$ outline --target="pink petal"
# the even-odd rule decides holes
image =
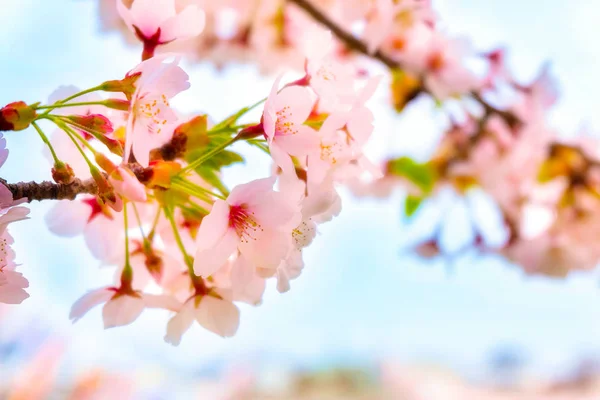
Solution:
[[[273,176],[268,178],[257,179],[244,184],[237,185],[231,192],[227,199],[227,203],[231,205],[254,204],[256,201],[260,201],[265,194],[273,191],[273,186],[277,178]]]
[[[195,317],[195,297],[187,301],[176,315],[170,319],[167,325],[167,332],[164,338],[166,342],[176,346],[180,344],[182,336],[191,326]]]
[[[205,277],[210,276],[226,263],[228,258],[233,254],[240,240],[234,229],[228,229],[224,235],[216,242],[214,246],[197,252],[194,261],[194,272],[198,275]]]
[[[301,214],[300,209],[300,203],[294,193],[288,194],[274,191],[262,197],[260,202],[252,207],[254,216],[263,228],[277,228],[290,226],[290,229],[300,223]]]
[[[76,301],[73,305],[70,312],[69,319],[71,319],[73,323],[78,321],[82,317],[90,310],[94,307],[109,300],[115,293],[114,291],[107,288],[101,288],[89,292]]]
[[[128,295],[119,295],[113,297],[107,302],[103,308],[103,314],[104,328],[106,329],[114,327],[128,325],[137,319],[144,309],[144,302],[142,298]]]
[[[362,148],[369,138],[374,129],[373,122],[374,118],[372,113],[367,107],[362,107],[352,110],[352,115],[348,121],[347,126],[348,130],[354,141],[353,145]]]
[[[295,169],[291,158],[289,154],[284,150],[274,141],[269,146],[271,156],[276,165],[280,167],[284,173],[290,174],[294,173]]]
[[[161,33],[160,40],[163,42],[168,42],[177,39],[187,39],[199,35],[205,27],[205,12],[195,5],[190,5],[175,16],[168,19],[161,24]]]
[[[30,297],[28,293],[22,288],[10,285],[4,286],[0,285],[0,303],[9,304],[20,304],[26,299]]]
[[[28,215],[30,210],[25,207],[12,207],[2,215],[0,215],[0,231],[1,231],[9,224],[18,221],[28,219],[27,215]]]
[[[252,280],[255,275],[255,269],[243,256],[239,256],[233,263],[230,273],[231,284],[233,288],[241,288],[247,285]]]
[[[116,219],[114,220],[102,216],[98,216],[88,223],[84,230],[84,239],[93,256],[101,261],[109,261],[114,260],[120,249],[115,243],[121,243],[123,238],[122,223],[122,215],[117,214],[112,216]]]
[[[289,107],[289,110],[287,111],[285,120],[297,124],[301,124],[305,122],[312,111],[315,102],[310,92],[307,88],[299,86],[289,86],[281,90],[276,97],[275,106],[276,110],[281,110],[285,107]]]
[[[236,333],[239,326],[240,313],[238,308],[233,303],[215,298],[211,296],[203,296],[196,310],[195,315],[197,322],[205,328],[223,337],[231,337]]]
[[[128,27],[133,31],[134,31],[134,26],[133,28],[134,23],[132,17],[130,9],[126,7],[122,0],[115,0],[118,13]]]
[[[256,232],[253,239],[247,242],[240,242],[239,247],[240,253],[253,265],[258,268],[269,269],[275,270],[283,259],[287,256],[292,247],[291,238],[291,232],[286,233],[279,230],[265,229]]]
[[[219,240],[224,236],[228,228],[230,208],[227,202],[220,200],[216,200],[209,214],[203,218],[196,237],[197,251],[202,251],[214,247]]]
[[[120,166],[109,176],[109,181],[117,193],[130,200],[136,202],[145,202],[147,199],[146,189],[144,185],[140,183],[136,176],[127,168]]]
[[[176,15],[174,0],[134,0],[130,10],[131,19],[133,24],[139,28],[146,37],[150,37],[155,34],[158,29],[161,25],[163,21]]]
[[[290,155],[298,157],[306,156],[308,154],[317,150],[320,145],[320,138],[315,130],[305,125],[297,126],[297,133],[289,135],[284,135],[276,136],[274,140],[280,148]]]

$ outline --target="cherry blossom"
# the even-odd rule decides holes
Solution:
[[[179,65],[179,59],[175,58],[172,62],[166,62],[169,56],[159,56],[143,62],[130,72],[130,74],[142,73],[136,84],[136,89],[132,97],[127,124],[127,134],[125,146],[124,162],[128,162],[132,149],[137,161],[143,166],[147,167],[149,163],[149,151],[167,142],[171,139],[178,118],[175,112],[170,107],[169,100],[180,92],[189,88],[188,76]]]
[[[263,116],[263,125],[266,137],[268,138],[271,154],[276,163],[286,172],[290,172],[294,169],[290,156],[301,157],[306,155],[312,150],[318,146],[318,136],[312,128],[302,124],[308,119],[314,104],[314,98],[308,89],[298,86],[288,86],[278,92],[280,77],[274,83],[265,105]]]
[[[186,39],[199,35],[205,27],[205,12],[195,5],[190,5],[180,10],[176,10],[176,0],[134,0],[130,8],[125,7],[123,0],[115,0],[118,12],[128,26],[144,44],[144,49],[150,58],[156,47],[179,39]]]
[[[190,297],[176,314],[169,320],[165,337],[165,341],[173,345],[179,345],[182,336],[191,326],[195,320],[206,329],[222,337],[229,337],[235,334],[239,326],[239,320],[240,316],[239,309],[233,303],[222,298],[217,294],[214,295],[209,294],[205,295],[199,295]]]
[[[233,189],[226,201],[216,200],[209,215],[203,218],[197,237],[197,247],[194,264],[194,271],[200,276],[208,276],[216,272],[237,249],[253,266],[274,271],[292,247],[291,238],[284,232],[290,232],[297,223],[300,217],[299,204],[295,204],[282,193],[273,190],[274,178],[266,178],[239,185]]]
[[[104,303],[102,312],[105,329],[127,325],[136,320],[145,308],[163,308],[175,311],[179,309],[178,303],[172,298],[168,296],[161,296],[146,294],[126,288],[127,287],[106,287],[93,290],[88,292],[74,303],[71,309],[69,318],[75,323],[80,319],[90,310],[96,306]]]

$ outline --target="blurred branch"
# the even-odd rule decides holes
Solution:
[[[287,0],[302,9],[316,21],[331,31],[348,49],[356,51],[362,54],[379,61],[391,69],[397,69],[401,70],[405,69],[402,64],[385,53],[378,49],[373,53],[369,53],[367,44],[357,38],[351,33],[342,28],[320,10],[309,0]],[[496,108],[490,104],[478,93],[472,91],[471,95],[474,100],[481,104],[484,109],[486,119],[494,112],[504,119],[509,126],[513,127],[517,125],[520,121],[513,113]],[[426,88],[421,85],[420,92],[432,94]]]

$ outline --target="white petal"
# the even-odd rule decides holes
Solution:
[[[144,300],[140,297],[125,295],[121,295],[114,297],[107,302],[103,308],[103,312],[104,328],[106,329],[114,327],[128,325],[137,319],[144,309]]]
[[[167,332],[164,338],[166,342],[176,346],[180,344],[182,335],[191,327],[195,316],[195,297],[186,302],[178,313],[170,319],[167,325]]]
[[[226,263],[228,258],[233,254],[240,241],[239,237],[233,229],[228,229],[226,232],[213,247],[202,250],[197,252],[194,261],[194,272],[198,275],[206,277],[211,275]]]
[[[215,298],[211,296],[203,296],[196,310],[195,315],[197,322],[205,328],[223,337],[231,337],[236,333],[239,326],[240,313],[238,308],[233,303]]]
[[[61,200],[56,203],[48,212],[45,217],[45,221],[50,231],[55,234],[60,236],[71,237],[81,234],[85,227],[92,212],[91,206],[81,201],[77,201]]]
[[[89,292],[76,301],[73,305],[70,312],[69,318],[74,322],[78,321],[82,317],[91,309],[96,306],[109,300],[115,293],[115,292],[106,288],[101,288]]]

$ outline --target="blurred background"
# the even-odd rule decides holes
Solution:
[[[30,282],[30,298],[18,306],[0,306],[0,398],[102,399],[349,398],[435,399],[524,398],[515,388],[542,398],[600,398],[600,290],[598,273],[572,274],[565,280],[528,276],[499,257],[463,252],[450,259],[425,260],[406,250],[423,229],[433,226],[441,210],[453,216],[445,236],[458,243],[468,234],[459,220],[465,204],[450,200],[420,218],[419,229],[402,217],[403,192],[386,199],[357,199],[345,191],[342,214],[332,222],[321,226],[318,238],[305,252],[305,272],[283,296],[269,286],[260,307],[242,306],[241,326],[235,338],[222,339],[194,325],[177,348],[162,341],[168,312],[146,311],[133,325],[104,331],[99,308],[73,326],[67,317],[72,303],[89,289],[104,285],[112,279],[112,270],[100,268],[87,250],[82,238],[66,239],[50,235],[42,220],[50,205],[32,204],[30,220],[11,226],[18,261]],[[600,88],[600,53],[594,40],[600,35],[600,3],[590,0],[531,2],[515,1],[433,0],[447,32],[469,35],[478,49],[509,48],[509,64],[519,79],[532,79],[545,61],[560,82],[561,98],[551,114],[551,125],[568,136],[582,128],[595,133],[600,127],[597,98]],[[45,101],[56,87],[68,83],[85,89],[108,79],[117,79],[139,62],[140,48],[126,43],[119,34],[100,32],[98,2],[107,0],[3,1],[0,23],[0,103]],[[175,105],[185,112],[206,112],[216,121],[264,96],[274,77],[260,75],[254,66],[231,65],[221,70],[201,63],[185,65],[193,88],[177,97]],[[418,101],[399,117],[386,105],[384,89],[371,101],[376,127],[369,154],[375,161],[391,154],[427,155],[439,136],[442,126],[431,100]],[[6,134],[10,155],[0,174],[9,181],[49,179],[49,168],[38,137],[27,131]],[[271,168],[265,157],[244,148],[249,164],[228,169],[226,177],[231,184],[265,174]]]

